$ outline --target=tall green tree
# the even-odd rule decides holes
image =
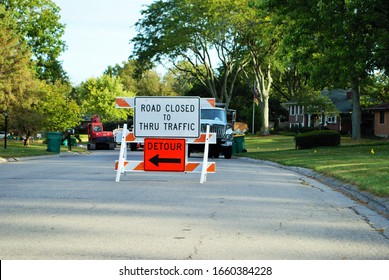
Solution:
[[[114,66],[109,66],[103,73],[113,77],[118,77],[121,79],[123,86],[124,90],[137,94],[138,90],[137,86],[139,77],[137,77],[136,72],[137,68],[135,60],[128,60],[121,65],[117,64]]]
[[[267,1],[278,14],[281,22],[288,27],[285,37],[285,42],[295,59],[304,60],[305,67],[311,75],[311,81],[320,86],[351,88],[353,95],[352,138],[358,140],[361,136],[360,123],[361,125],[360,91],[370,75],[380,69],[387,70],[389,49],[388,14],[388,2],[383,0],[352,0],[348,1],[340,0],[298,0],[292,1],[277,0],[273,1]]]
[[[161,90],[161,85],[160,78],[157,72],[153,70],[145,70],[139,78],[138,82],[137,83],[137,95],[140,96],[158,96],[162,95]]]
[[[18,23],[13,15],[0,4],[0,98],[3,110],[9,112],[9,124],[10,130],[19,135],[24,137],[24,144],[28,145],[30,137],[39,131],[45,129],[62,131],[66,128],[71,127],[78,124],[81,119],[78,106],[75,102],[66,98],[71,89],[69,85],[57,83],[53,84],[38,80],[33,70],[34,63],[31,60],[32,55],[28,46],[18,30]]]
[[[165,74],[161,82],[161,88],[160,86],[161,96],[176,96],[180,94],[176,92],[176,78],[172,72],[170,70],[169,72]]]
[[[160,76],[154,69],[147,70],[142,73],[137,73],[137,61],[133,60],[129,60],[121,65],[117,64],[114,67],[110,66],[106,69],[104,73],[112,77],[118,77],[120,78],[124,88],[124,90],[131,92],[139,96],[170,96],[177,95],[174,89],[175,77],[171,73],[167,73],[162,79]]]
[[[169,70],[172,74],[173,75],[175,80],[173,86],[175,93],[176,91],[178,95],[187,95],[193,88],[198,83],[199,83],[197,79],[192,75],[191,76],[191,71],[186,70],[184,71],[178,69],[184,69],[192,67],[188,62],[182,61],[179,66],[179,67],[176,68],[174,67]]]
[[[124,90],[120,77],[114,77],[107,75],[103,75],[98,78],[91,78],[81,84],[76,90],[75,96],[78,103],[81,107],[81,112],[85,115],[91,116],[95,114],[99,115],[102,121],[107,121],[126,120],[132,114],[132,110],[117,110],[115,107],[115,101],[117,96],[130,97],[135,96],[135,94]]]
[[[139,60],[142,66],[151,67],[152,63],[167,60],[182,71],[187,71],[206,87],[210,95],[219,101],[227,104],[230,102],[234,84],[239,73],[243,68],[245,62],[241,60],[240,45],[236,38],[235,30],[231,29],[226,15],[237,10],[233,3],[240,1],[194,0],[157,0],[142,12],[143,18],[136,23],[138,33],[132,41],[134,45],[133,57]],[[189,63],[192,67],[181,68],[181,60]]]
[[[36,81],[32,69],[32,65],[30,60],[31,54],[29,49],[20,37],[16,30],[17,23],[4,8],[3,5],[0,5],[0,103],[3,111],[10,110],[16,106],[29,107],[37,98],[35,89]]]
[[[273,13],[259,2],[256,6],[253,0],[240,0],[238,5],[241,12],[231,15],[233,27],[239,33],[240,42],[247,54],[249,61],[249,67],[248,72],[254,77],[255,83],[255,90],[259,96],[259,104],[262,123],[261,130],[261,134],[266,135],[270,134],[269,125],[269,101],[273,80],[273,71],[279,67],[279,63],[276,55],[282,37],[281,26],[276,24],[273,19]]]
[[[69,94],[72,89],[69,84],[58,81],[53,84],[48,84],[44,82],[41,83],[41,97],[37,107],[46,120],[41,127],[48,131],[58,131],[62,132],[68,129],[79,125],[82,120],[81,109],[74,99],[69,98]]]
[[[32,51],[36,74],[42,80],[53,82],[60,79],[67,79],[67,75],[63,69],[61,61],[59,61],[59,56],[66,48],[65,43],[62,38],[66,26],[60,22],[60,8],[51,0],[0,0],[0,4],[4,5],[5,8],[17,22],[17,32],[20,34]]]

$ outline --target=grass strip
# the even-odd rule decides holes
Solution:
[[[325,147],[303,150],[299,150],[295,149],[294,137],[288,136],[272,135],[274,136],[245,136],[245,147],[248,152],[239,155],[242,156],[276,162],[288,166],[296,166],[308,168],[315,171],[323,174],[357,186],[360,190],[369,192],[382,197],[389,197],[389,141],[385,140],[367,139],[354,141],[349,138],[342,138],[341,146],[337,147]]]

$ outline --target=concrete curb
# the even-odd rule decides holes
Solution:
[[[27,157],[23,157],[5,158],[0,158],[0,164],[3,163],[15,162],[19,162],[35,160],[51,158],[60,157],[66,157],[77,156],[81,155],[80,153],[72,152],[68,152],[66,153],[62,153],[50,155],[35,156]]]
[[[389,198],[384,198],[378,197],[372,194],[358,190],[358,188],[350,184],[345,183],[335,179],[306,168],[291,166],[286,166],[273,162],[262,160],[243,157],[234,157],[244,162],[248,162],[252,163],[263,164],[289,170],[314,179],[326,185],[331,188],[344,194],[352,199],[357,202],[363,204],[370,209],[388,219],[389,219]]]

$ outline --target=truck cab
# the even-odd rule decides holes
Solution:
[[[200,118],[201,130],[202,133],[205,133],[207,125],[211,126],[210,127],[210,132],[217,134],[217,144],[210,144],[209,149],[209,156],[215,158],[219,158],[220,154],[223,154],[226,159],[230,159],[232,155],[233,135],[233,131],[227,119],[227,111],[223,108],[214,107],[212,108],[201,108]],[[189,144],[189,154],[193,152],[204,152],[204,145],[194,144]]]

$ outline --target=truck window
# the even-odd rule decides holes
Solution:
[[[201,119],[214,120],[225,122],[226,122],[226,116],[225,111],[221,110],[209,109],[201,109]]]

